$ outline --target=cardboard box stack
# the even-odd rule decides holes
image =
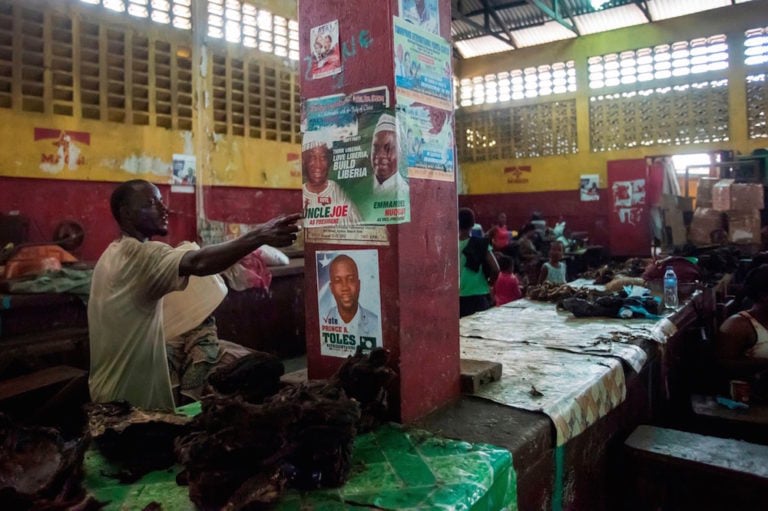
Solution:
[[[755,244],[760,243],[761,229],[760,212],[764,204],[764,196],[763,185],[758,183],[737,183],[732,179],[722,179],[713,184],[708,178],[703,184],[700,180],[697,196],[697,207],[694,214],[688,239],[694,244],[701,245],[718,242],[718,231],[724,228],[727,233],[727,241],[734,243]],[[711,187],[711,208],[701,207],[709,201],[708,193]],[[703,190],[703,202],[701,194]]]
[[[665,234],[664,244],[667,246],[683,246],[687,241],[687,233],[683,213],[692,209],[692,199],[684,197],[667,194],[663,194],[660,201],[659,206],[662,209]]]
[[[696,194],[696,206],[703,208],[712,208],[712,191],[714,186],[719,180],[720,178],[706,177],[699,178]]]

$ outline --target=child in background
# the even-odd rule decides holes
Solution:
[[[566,263],[562,261],[564,249],[563,243],[556,241],[550,243],[549,257],[549,261],[543,264],[539,276],[539,283],[549,282],[558,285],[566,283]]]
[[[496,306],[500,306],[509,302],[520,299],[522,295],[518,278],[513,272],[513,260],[509,257],[505,255],[499,255],[498,261],[500,272],[498,277],[493,287],[493,294]]]

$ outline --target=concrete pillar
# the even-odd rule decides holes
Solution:
[[[410,176],[410,222],[385,226],[388,242],[387,246],[363,244],[307,243],[305,253],[306,328],[309,378],[328,377],[343,362],[344,358],[322,355],[319,322],[324,311],[319,311],[316,253],[320,251],[375,250],[378,258],[383,345],[392,352],[392,364],[399,373],[399,393],[394,400],[395,419],[410,422],[458,397],[459,393],[458,272],[457,196],[455,180],[418,179]],[[299,0],[301,104],[309,99],[338,94],[349,94],[372,87],[387,86],[392,107],[399,104],[395,91],[393,16],[398,14],[398,0]],[[311,29],[338,19],[343,69],[339,74],[314,79],[311,72],[312,58]],[[450,38],[451,3],[446,0],[437,0],[439,11],[439,33],[444,38]]]

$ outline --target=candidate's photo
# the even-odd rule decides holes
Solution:
[[[381,304],[378,259],[378,252],[374,249],[330,251],[316,251],[318,289],[319,325],[322,355],[344,358],[355,353],[359,346],[366,352],[372,349],[383,345],[381,319]]]
[[[333,324],[346,327],[348,332],[358,335],[377,337],[379,329],[379,322],[378,315],[362,306],[359,301],[361,288],[358,266],[351,257],[341,254],[334,258],[329,267],[329,288],[336,304],[327,313],[324,319],[326,323]]]

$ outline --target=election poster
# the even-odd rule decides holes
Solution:
[[[580,176],[580,197],[581,201],[598,201],[600,197],[598,189],[599,183],[599,175],[593,174],[584,174]]]
[[[172,186],[171,191],[178,193],[194,193],[194,187],[196,180],[196,158],[194,155],[180,154],[173,154],[172,161]]]
[[[399,98],[406,100],[399,103],[397,109],[403,152],[407,165],[409,178],[433,179],[443,181],[455,181],[455,149],[453,129],[453,116],[452,112],[416,101],[408,102],[406,98]]]
[[[323,251],[316,252],[316,262],[318,285],[318,303],[321,355],[344,358],[355,353],[358,347],[362,347],[366,353],[375,348],[383,346],[381,319],[381,306],[378,253],[374,248],[365,250]]]
[[[406,22],[411,23],[429,32],[439,34],[439,19],[438,0],[399,0],[399,11],[400,15]]]
[[[312,60],[310,72],[311,79],[317,79],[334,75],[340,73],[342,69],[341,60],[341,51],[339,41],[339,24],[338,19],[310,29],[310,34],[311,52]]]
[[[401,102],[401,95],[406,95],[416,101],[450,111],[453,107],[453,92],[451,62],[451,48],[449,43],[439,36],[425,31],[395,16],[394,21],[395,78],[397,101]]]
[[[394,224],[410,221],[410,204],[406,162],[400,156],[399,135],[394,109],[390,108],[387,87],[381,87],[357,92],[347,96],[336,95],[306,100],[303,105],[302,118],[303,131],[302,154],[304,226],[308,228],[370,224]]]

